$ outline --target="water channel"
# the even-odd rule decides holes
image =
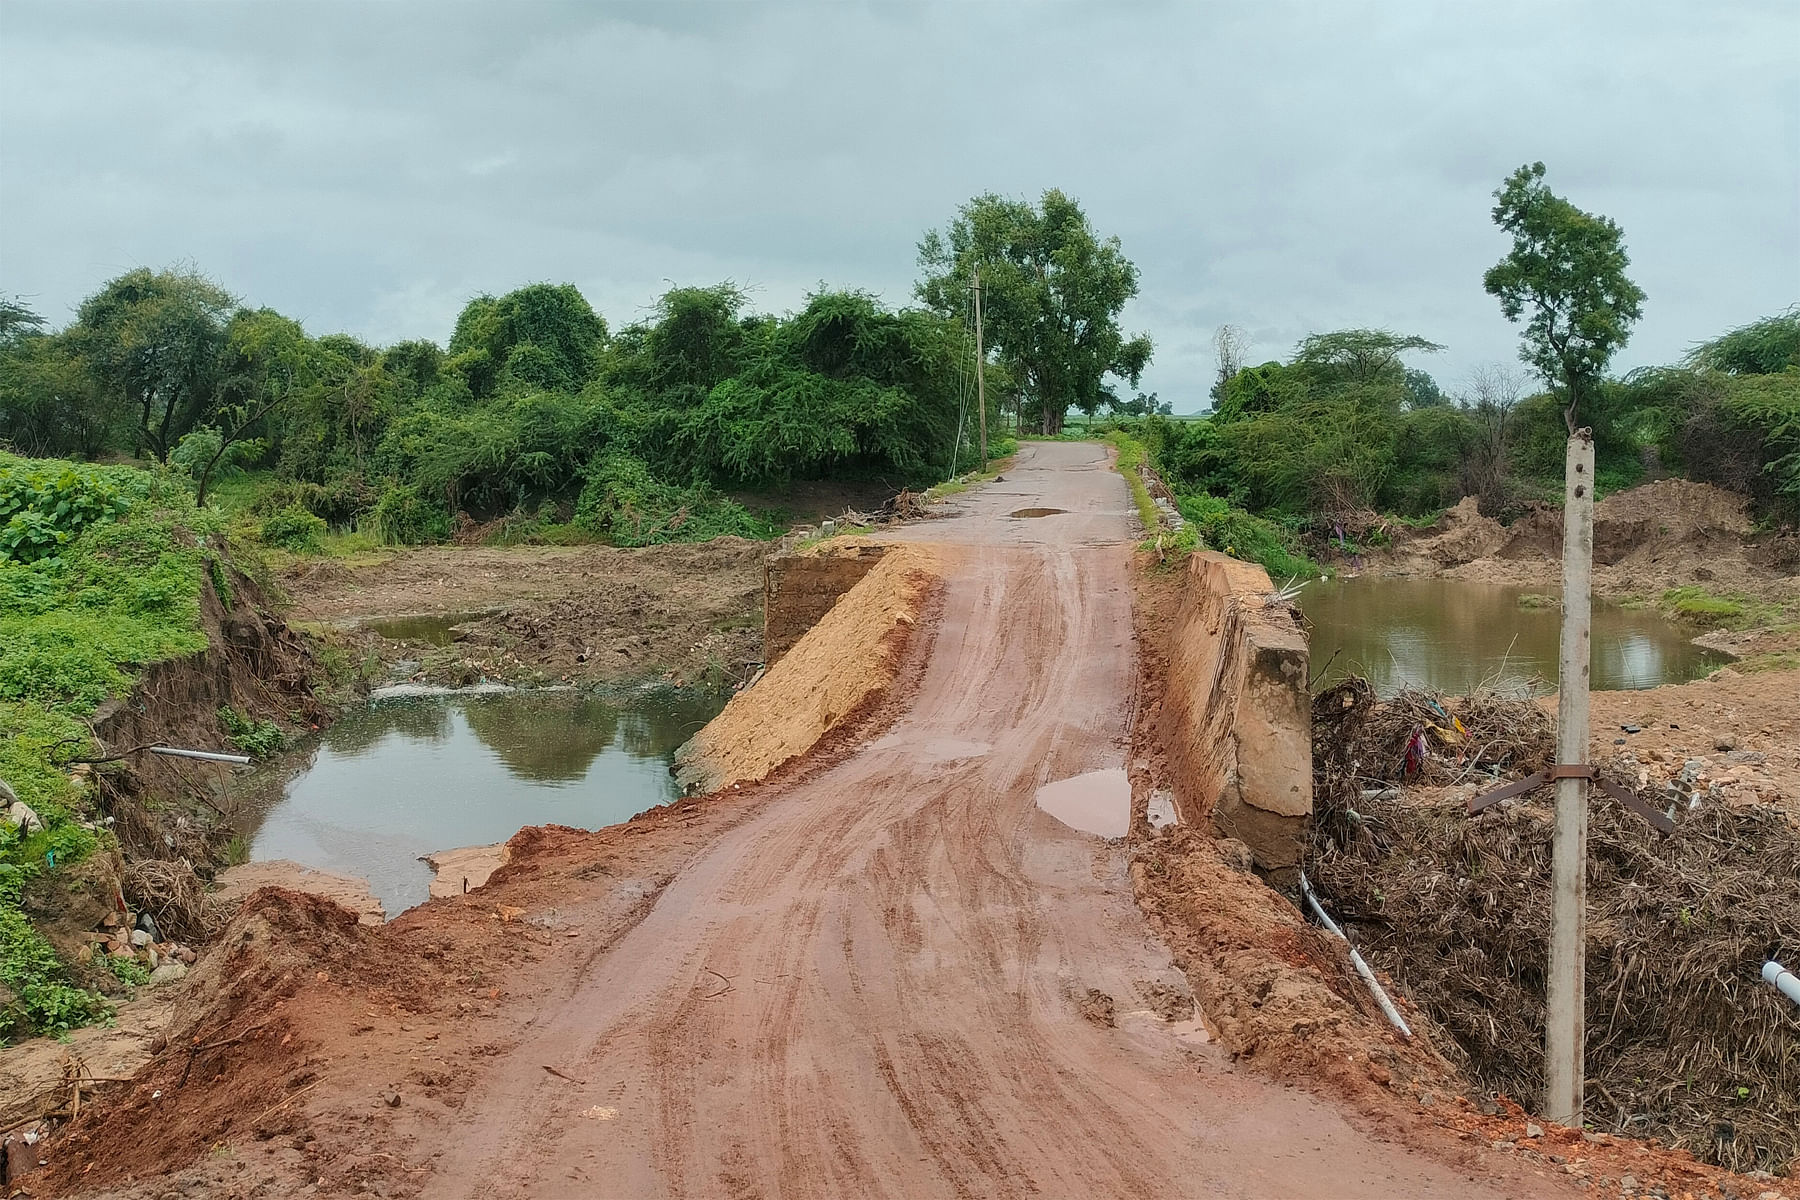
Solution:
[[[1311,624],[1310,656],[1316,672],[1337,652],[1317,687],[1352,674],[1363,674],[1384,698],[1412,685],[1463,695],[1483,682],[1507,691],[1552,691],[1557,681],[1561,613],[1558,595],[1538,596],[1525,589],[1443,579],[1361,576],[1306,583],[1297,602]],[[1692,644],[1698,630],[1667,620],[1654,611],[1595,602],[1591,640],[1591,681],[1596,690],[1632,690],[1699,678],[1729,660],[1729,656]]]
[[[431,873],[419,856],[445,849],[503,841],[525,825],[552,823],[598,829],[677,796],[669,766],[673,751],[717,712],[727,697],[694,689],[659,688],[602,695],[554,692],[386,699],[345,716],[327,728],[309,764],[243,818],[252,860],[290,859],[304,865],[366,879],[390,916],[426,899]]]

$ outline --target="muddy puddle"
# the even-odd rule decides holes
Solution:
[[[1485,682],[1509,691],[1552,690],[1556,684],[1560,633],[1560,597],[1516,588],[1441,579],[1405,579],[1367,576],[1306,584],[1297,602],[1311,624],[1310,655],[1316,672],[1336,653],[1317,687],[1355,673],[1365,675],[1384,698],[1409,685],[1462,694]],[[1595,602],[1591,654],[1592,687],[1601,690],[1642,689],[1699,678],[1728,661],[1729,656],[1694,645],[1690,639],[1699,631],[1670,621],[1651,611]]]
[[[498,610],[488,609],[446,613],[427,613],[365,620],[358,623],[358,627],[394,641],[417,641],[440,647],[450,645],[455,639],[455,627],[494,615]]]
[[[1036,792],[1036,803],[1039,808],[1065,825],[1077,830],[1106,838],[1124,837],[1129,829],[1131,796],[1127,773],[1122,767],[1094,771],[1044,785]]]
[[[426,899],[432,872],[420,857],[435,851],[504,841],[524,825],[555,823],[590,829],[618,822],[678,795],[668,767],[674,750],[722,708],[726,696],[689,689],[661,689],[605,695],[519,692],[499,695],[395,698],[379,701],[330,725],[308,763],[240,818],[252,861],[287,859],[321,870],[365,878],[390,917]]]
[[[1062,514],[1067,511],[1060,508],[1037,507],[1029,507],[1012,511],[1009,515],[1014,518],[1030,519]]]

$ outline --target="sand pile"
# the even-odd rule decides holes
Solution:
[[[684,790],[704,792],[763,779],[776,768],[813,748],[831,733],[850,726],[879,706],[898,676],[907,643],[941,574],[936,550],[911,545],[895,547],[759,680],[733,697],[722,712],[676,753],[676,775]]]

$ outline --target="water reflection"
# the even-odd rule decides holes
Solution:
[[[1556,596],[1541,606],[1519,603],[1526,590],[1450,580],[1362,577],[1307,584],[1298,602],[1312,625],[1311,656],[1317,670],[1337,652],[1320,685],[1354,673],[1364,674],[1384,697],[1412,684],[1460,694],[1484,683],[1510,690],[1546,690],[1556,685],[1561,619]],[[1691,631],[1650,611],[1596,604],[1591,639],[1591,685],[1599,690],[1637,689],[1698,678],[1729,657],[1691,644]]]
[[[523,825],[555,822],[589,829],[614,823],[676,796],[667,765],[674,750],[723,706],[723,696],[670,689],[624,697],[529,693],[476,697],[394,699],[346,716],[326,730],[309,766],[294,776],[271,804],[243,818],[253,859],[285,859],[366,878],[390,915],[425,899],[430,873],[418,857],[439,849],[503,841]]]

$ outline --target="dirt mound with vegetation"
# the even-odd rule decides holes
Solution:
[[[1694,586],[1769,600],[1791,598],[1800,587],[1800,550],[1789,547],[1794,537],[1754,531],[1745,497],[1708,484],[1671,477],[1615,493],[1598,502],[1595,514],[1595,591],[1606,596],[1657,598],[1670,589]],[[1553,505],[1533,504],[1509,526],[1480,515],[1471,497],[1446,511],[1434,527],[1397,537],[1392,554],[1376,561],[1376,568],[1403,574],[1441,574],[1453,579],[1552,589],[1561,581],[1562,511]]]
[[[941,577],[939,550],[909,545],[894,547],[754,684],[736,695],[719,714],[676,754],[677,779],[687,791],[705,792],[759,780],[875,710],[898,677],[907,646]]]
[[[1380,706],[1365,688],[1344,684],[1321,695],[1315,715],[1316,814],[1308,874],[1372,961],[1388,969],[1443,1033],[1439,1044],[1486,1091],[1531,1102],[1542,1090],[1543,971],[1549,936],[1551,815],[1547,790],[1468,816],[1468,793],[1541,767],[1554,754],[1554,726],[1539,704],[1488,698],[1465,701],[1414,694]],[[1693,769],[1672,808],[1678,826],[1667,839],[1602,796],[1591,805],[1588,938],[1588,1120],[1618,1135],[1652,1137],[1730,1169],[1792,1171],[1800,1164],[1800,1085],[1793,1054],[1800,1012],[1759,978],[1765,958],[1800,953],[1800,913],[1790,892],[1800,873],[1800,832],[1774,807],[1727,805]],[[1634,759],[1603,762],[1607,776],[1630,788],[1641,783]],[[1471,777],[1480,784],[1447,791],[1414,786]],[[1428,743],[1424,759],[1408,750],[1419,736]]]

